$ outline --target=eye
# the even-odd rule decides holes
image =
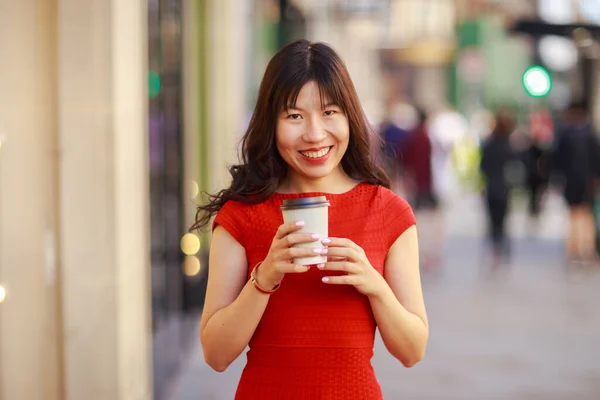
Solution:
[[[326,116],[331,116],[338,112],[334,110],[328,110],[324,112],[325,117]]]
[[[301,115],[299,114],[291,114],[287,116],[287,118],[293,120],[297,120],[301,119]]]

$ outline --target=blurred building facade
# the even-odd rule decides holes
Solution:
[[[229,178],[226,167],[236,160],[236,145],[247,120],[253,83],[251,61],[260,50],[272,55],[269,35],[261,39],[260,28],[252,22],[266,19],[254,12],[254,1],[214,0],[160,0],[127,2],[49,1],[32,0],[0,4],[0,51],[3,57],[0,81],[6,89],[0,96],[0,288],[7,290],[0,303],[0,399],[164,399],[191,340],[197,340],[196,319],[203,300],[208,235],[199,235],[198,245],[186,235],[203,190],[212,192],[224,186]]]
[[[149,284],[148,219],[146,59],[147,24],[145,1],[107,2],[60,0],[52,1],[29,0],[0,3],[0,50],[3,60],[0,70],[0,127],[2,142],[0,157],[0,281],[7,293],[0,309],[0,398],[7,399],[144,399],[151,397]]]

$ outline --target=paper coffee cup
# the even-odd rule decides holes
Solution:
[[[315,234],[319,234],[321,239],[314,242],[297,244],[295,247],[315,248],[325,248],[320,240],[328,237],[328,207],[331,205],[325,196],[318,196],[316,197],[310,197],[284,200],[281,206],[284,222],[298,221],[300,220],[305,222],[304,227],[297,232]],[[327,255],[316,255],[309,257],[303,257],[294,259],[294,263],[298,265],[312,265],[327,262]]]

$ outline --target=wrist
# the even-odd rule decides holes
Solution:
[[[278,276],[270,272],[269,269],[264,267],[264,263],[260,263],[256,268],[255,279],[259,286],[267,290],[271,290],[280,284],[283,276]]]
[[[377,282],[373,291],[367,295],[370,301],[381,301],[387,297],[392,293],[391,289],[385,280],[382,275],[376,274],[378,275]]]

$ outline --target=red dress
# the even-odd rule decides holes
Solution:
[[[320,400],[382,400],[382,393],[371,364],[373,352],[376,324],[368,299],[351,286],[327,285],[320,280],[327,272],[312,268],[307,273],[285,275],[279,290],[272,294],[262,318],[249,344],[247,359],[236,393],[235,400]],[[249,277],[252,267],[266,257],[276,230],[284,222],[279,207],[284,199],[325,195],[331,203],[329,210],[329,236],[349,238],[364,249],[372,265],[378,272],[383,273],[385,259],[389,248],[404,231],[416,222],[409,204],[386,188],[363,183],[343,194],[314,193],[290,194],[275,194],[267,201],[254,205],[247,205],[232,201],[227,202],[219,212],[213,226],[221,225],[246,249]]]

